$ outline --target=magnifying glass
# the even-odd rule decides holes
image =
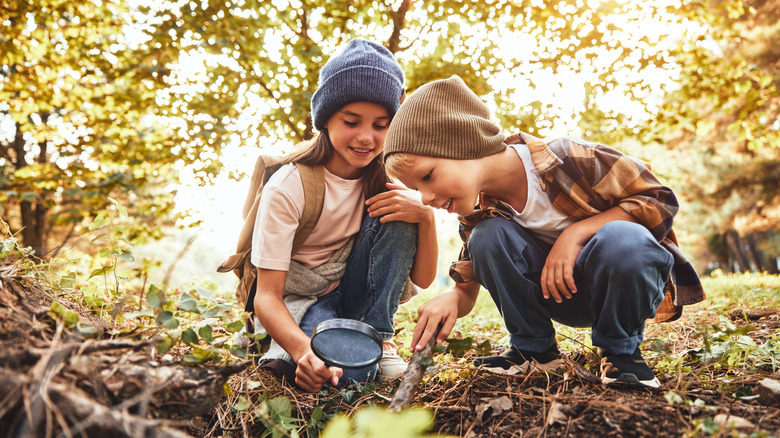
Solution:
[[[382,347],[383,341],[380,335],[372,326],[357,320],[338,318],[324,321],[316,326],[311,339],[311,347],[316,356],[322,360],[328,366],[334,366],[351,369],[366,367],[376,364],[382,357]]]

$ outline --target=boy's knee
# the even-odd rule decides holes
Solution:
[[[596,235],[596,245],[601,249],[600,253],[602,262],[614,267],[624,266],[630,269],[635,269],[638,263],[642,263],[645,258],[649,256],[648,249],[662,249],[649,231],[642,225],[626,221],[615,221],[603,225]]]
[[[476,225],[469,238],[468,247],[468,251],[472,258],[477,258],[488,257],[496,252],[500,247],[499,242],[506,242],[508,233],[513,232],[513,223],[503,218],[492,218],[483,220]]]

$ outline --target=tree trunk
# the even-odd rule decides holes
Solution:
[[[19,201],[20,211],[22,245],[32,247],[38,256],[43,256],[46,250],[46,218],[48,213],[48,209],[42,199],[38,199],[33,201]],[[21,125],[17,122],[14,142],[15,160],[14,164],[16,171],[28,166],[26,158],[25,143],[21,129]],[[39,153],[36,161],[42,164],[47,162],[47,142],[39,142]],[[49,117],[44,117],[44,121]]]
[[[741,247],[742,245],[741,239],[738,234],[733,228],[726,231],[726,241],[728,246],[729,260],[729,266],[733,272],[743,272],[750,271],[749,263],[744,254]]]

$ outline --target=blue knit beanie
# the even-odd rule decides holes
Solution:
[[[355,102],[372,102],[384,106],[392,118],[398,109],[404,92],[404,72],[389,49],[363,39],[356,38],[350,41],[342,52],[330,58],[320,71],[318,88],[311,100],[312,116],[315,128],[321,131],[330,117],[345,105]]]

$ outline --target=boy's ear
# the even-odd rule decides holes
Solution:
[[[402,104],[404,101],[406,97],[407,93],[405,89],[404,89],[399,103]]]

